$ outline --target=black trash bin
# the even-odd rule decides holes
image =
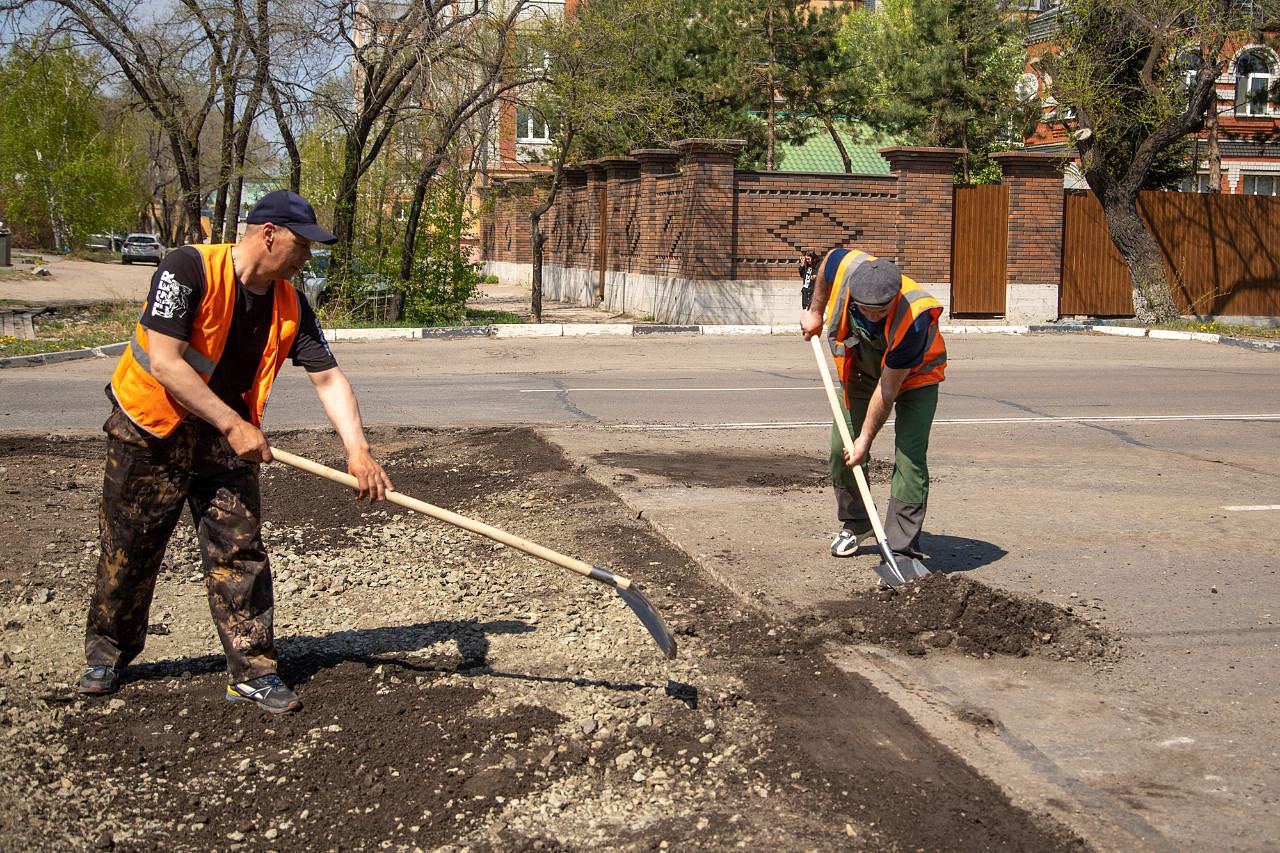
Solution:
[[[0,223],[0,266],[11,266],[11,231],[2,223]]]

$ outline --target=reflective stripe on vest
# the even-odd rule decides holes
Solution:
[[[189,346],[183,354],[183,359],[199,373],[205,376],[211,376],[218,364]],[[143,347],[137,335],[137,329],[130,341],[130,349],[134,358],[146,373],[152,374],[149,354]]]
[[[922,363],[911,369],[899,392],[944,381],[946,350],[937,323],[937,316],[942,310],[942,304],[905,274],[899,294],[892,303],[885,324],[886,347],[885,356],[904,338],[908,329],[922,313],[936,312],[934,321],[930,326]],[[828,302],[826,318],[828,339],[845,392],[845,403],[849,403],[848,389],[851,371],[855,360],[846,343],[852,334],[849,319],[849,308],[852,300],[849,282],[852,274],[861,264],[876,258],[866,253],[852,250],[841,260],[836,272],[833,297]]]

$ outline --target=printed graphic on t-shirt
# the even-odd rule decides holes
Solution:
[[[156,286],[156,296],[151,312],[155,316],[169,319],[186,317],[188,310],[188,296],[193,291],[191,287],[181,284],[170,271],[163,271]]]

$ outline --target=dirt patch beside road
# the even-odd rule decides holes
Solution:
[[[538,847],[837,849],[1075,850],[1081,843],[1058,826],[1013,808],[1001,792],[929,738],[867,683],[836,668],[798,625],[769,621],[712,583],[694,562],[531,431],[386,431],[372,435],[400,489],[630,575],[643,585],[682,643],[678,660],[664,661],[625,605],[608,590],[431,520],[353,503],[344,490],[279,465],[263,469],[282,673],[307,703],[302,713],[279,720],[221,699],[222,676],[190,525],[184,520],[169,549],[154,603],[148,651],[116,699],[84,702],[67,693],[80,665],[84,605],[92,578],[95,489],[58,490],[100,468],[101,439],[59,442],[6,439],[0,458],[9,486],[0,496],[0,518],[14,520],[49,502],[52,518],[0,533],[0,603],[5,613],[0,674],[0,741],[11,763],[0,783],[1,847],[244,849],[523,849]],[[273,434],[279,445],[335,464],[341,457],[331,434]]]
[[[829,603],[828,610],[836,619],[824,623],[814,636],[840,634],[859,642],[895,645],[910,654],[922,655],[931,649],[953,648],[961,652],[986,656],[997,654],[1021,657],[1033,654],[1053,660],[1114,659],[1118,652],[1117,638],[1066,609],[996,589],[964,577],[936,573],[897,592],[882,590],[855,592],[850,599]]]

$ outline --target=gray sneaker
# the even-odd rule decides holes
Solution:
[[[301,708],[302,704],[296,694],[283,684],[279,677],[273,673],[242,682],[228,684],[226,690],[226,701],[252,701],[262,708],[272,713],[283,713],[295,711]]]
[[[861,543],[867,539],[873,537],[873,531],[869,529],[862,532],[856,532],[844,526],[833,540],[831,547],[831,556],[842,558],[852,556]]]
[[[112,694],[118,691],[121,680],[120,671],[116,668],[104,665],[88,666],[78,683],[77,692],[83,695],[105,695]]]

